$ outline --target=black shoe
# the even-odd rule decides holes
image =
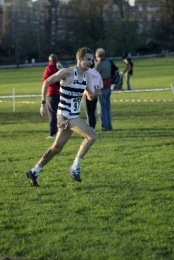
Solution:
[[[80,175],[80,168],[72,169],[72,167],[70,167],[69,170],[70,175],[73,180],[80,182],[82,181]]]
[[[30,169],[26,174],[26,175],[29,180],[30,178],[31,186],[34,187],[38,188],[39,186],[38,182],[37,181],[38,175],[37,177],[35,172],[33,173]]]

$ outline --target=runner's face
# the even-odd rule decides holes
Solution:
[[[93,62],[94,57],[93,56],[92,54],[88,53],[87,52],[83,58],[80,58],[80,64],[81,68],[85,71],[89,69]]]

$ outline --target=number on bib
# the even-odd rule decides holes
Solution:
[[[72,98],[71,101],[71,112],[74,113],[79,113],[80,111],[80,104],[81,98]]]

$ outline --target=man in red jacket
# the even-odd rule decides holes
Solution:
[[[57,83],[50,84],[47,91],[47,99],[46,103],[47,105],[47,109],[49,120],[49,126],[50,124],[49,131],[49,136],[46,138],[53,138],[56,136],[57,130],[57,113],[58,105],[60,100],[59,91],[60,86],[59,82],[55,82]],[[42,79],[42,83],[49,77],[58,71],[58,69],[56,65],[58,61],[58,59],[57,55],[53,54],[51,54],[48,58],[49,63],[45,69]]]

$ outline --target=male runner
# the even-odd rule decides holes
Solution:
[[[94,59],[94,55],[92,50],[86,47],[83,47],[78,50],[76,55],[77,63],[75,67],[68,68],[64,68],[60,70],[56,73],[45,80],[42,85],[41,104],[40,112],[43,117],[47,113],[46,104],[46,97],[47,89],[49,85],[55,82],[60,81],[60,100],[57,113],[58,117],[58,132],[55,140],[53,144],[43,155],[36,165],[30,170],[26,174],[30,181],[33,187],[39,187],[38,179],[40,172],[47,163],[57,154],[62,150],[64,146],[71,136],[73,132],[78,133],[84,137],[76,156],[73,164],[69,170],[70,176],[76,181],[81,182],[80,171],[80,164],[83,157],[85,156],[89,149],[96,140],[96,134],[94,130],[83,120],[79,117],[80,111],[80,104],[83,93],[85,89],[87,90],[89,99],[93,99],[102,93],[97,87],[94,91],[89,76],[86,72],[90,67]]]

